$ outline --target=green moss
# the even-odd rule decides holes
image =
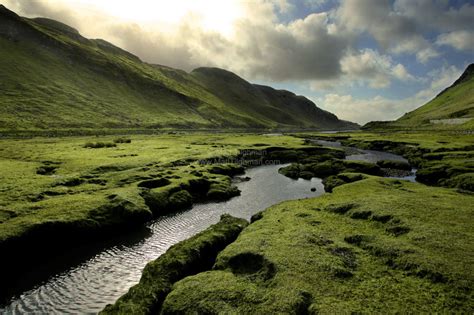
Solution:
[[[464,174],[458,175],[450,179],[447,184],[451,187],[459,188],[460,189],[473,192],[474,190],[474,173],[468,173]]]
[[[471,313],[474,309],[472,294],[473,285],[474,237],[469,219],[473,214],[474,197],[457,193],[451,189],[428,187],[420,184],[374,177],[369,178],[335,188],[333,192],[317,198],[285,202],[265,210],[262,216],[243,231],[237,240],[220,253],[212,270],[188,277],[176,283],[163,304],[163,313],[317,313],[452,312]]]
[[[90,137],[15,139],[0,139],[0,210],[0,219],[2,223],[0,230],[0,248],[11,239],[21,239],[31,229],[45,224],[45,228],[57,236],[49,241],[37,240],[45,248],[56,248],[60,254],[62,235],[68,231],[60,226],[81,226],[81,233],[92,234],[87,232],[104,230],[104,236],[150,217],[151,210],[157,216],[189,206],[191,198],[195,201],[206,200],[211,184],[215,184],[209,196],[218,200],[227,199],[240,193],[232,185],[228,176],[208,173],[212,165],[201,165],[196,161],[220,155],[235,156],[242,149],[253,148],[255,143],[265,143],[274,147],[302,148],[303,140],[285,136],[277,137],[249,134],[185,134],[167,134],[153,136],[139,135],[127,136],[132,142],[112,148],[91,150],[83,147],[85,142],[112,142],[116,136]],[[27,253],[22,246],[2,253],[11,256],[12,266],[19,251]],[[49,166],[55,167],[53,173],[37,174],[38,169]],[[242,170],[239,165],[227,166],[233,172]],[[108,197],[118,195],[124,204]],[[183,191],[173,197],[170,203],[170,197],[179,191]],[[136,212],[131,209],[141,209]]]
[[[235,240],[242,229],[248,224],[245,220],[234,218],[228,215],[223,215],[220,222],[210,227],[204,231],[192,237],[173,246],[164,254],[155,260],[147,264],[139,283],[133,287],[113,305],[108,305],[100,314],[147,314],[159,312],[162,304],[167,295],[171,290],[173,283],[187,276],[198,273],[211,268],[218,253],[222,250],[230,243]]]
[[[335,175],[324,178],[323,183],[326,192],[332,192],[334,188],[345,184],[361,180],[367,177],[363,175],[358,173],[343,173]]]
[[[125,221],[131,224],[135,222],[139,223],[149,221],[152,217],[152,213],[148,208],[139,205],[118,195],[111,195],[107,198],[109,202],[89,212],[89,217],[96,222],[106,222],[107,225],[111,226],[124,224]]]
[[[234,164],[221,164],[217,165],[210,166],[209,173],[216,174],[231,176],[233,176],[244,173],[244,168],[242,165]]]
[[[305,167],[301,164],[295,163],[293,163],[285,167],[283,167],[279,169],[279,173],[280,173],[290,178],[296,179],[300,177],[300,173],[304,171]]]
[[[402,161],[385,160],[381,160],[376,163],[380,168],[387,168],[403,170],[411,170],[411,168],[410,164]]]
[[[424,133],[420,132],[416,133],[390,132],[392,133],[356,133],[341,135],[336,138],[333,136],[325,134],[312,134],[298,135],[302,137],[332,140],[341,140],[344,145],[357,147],[363,149],[379,150],[393,153],[401,155],[408,159],[409,163],[417,168],[417,180],[423,183],[431,185],[450,187],[456,187],[457,183],[453,178],[460,175],[474,172],[474,164],[471,158],[474,153],[474,143],[472,138],[469,134],[457,133],[438,132]],[[471,185],[465,184],[464,189],[468,190]]]
[[[233,186],[230,181],[230,179],[228,179],[216,183],[212,183],[210,186],[209,190],[206,195],[208,199],[213,200],[225,200],[238,195],[240,194],[240,192],[237,187]]]
[[[180,191],[173,193],[169,196],[169,206],[174,209],[184,209],[190,207],[193,203],[193,198],[190,193],[186,190],[180,190]]]
[[[299,178],[309,179],[313,177],[325,178],[343,172],[350,173],[350,172],[374,175],[381,175],[381,171],[379,166],[367,162],[335,159],[326,155],[330,159],[315,163],[313,159],[308,159],[304,160],[309,164],[295,163],[279,169],[280,173],[286,176],[294,179]]]

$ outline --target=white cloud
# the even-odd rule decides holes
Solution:
[[[5,5],[22,15],[30,16],[46,16],[66,23],[76,28],[87,37],[105,39],[137,55],[146,61],[189,70],[199,66],[216,66],[231,70],[249,79],[302,82],[309,85],[312,90],[325,90],[351,86],[379,89],[388,88],[394,80],[424,82],[430,85],[412,97],[401,100],[394,100],[379,96],[369,99],[357,99],[347,95],[334,92],[322,98],[318,104],[346,119],[361,122],[377,119],[392,119],[426,102],[459,76],[459,69],[447,66],[430,73],[429,83],[413,76],[405,66],[394,59],[399,54],[410,54],[423,63],[438,57],[440,45],[449,45],[459,50],[472,51],[474,44],[474,5],[467,3],[454,9],[447,0],[341,0],[333,11],[313,14],[285,23],[278,20],[283,15],[292,16],[296,7],[294,0],[182,0],[178,1],[158,0],[136,0],[132,3],[126,0],[0,0]],[[368,36],[378,42],[378,48],[355,49],[359,39]],[[304,4],[316,10],[328,0],[305,0]],[[443,32],[435,41],[422,34],[437,34]]]
[[[390,99],[379,95],[372,98],[355,98],[350,95],[342,95],[334,93],[326,94],[324,97],[314,100],[320,107],[336,114],[339,118],[364,124],[370,121],[381,120],[393,120],[399,118],[405,113],[411,111],[420,106],[428,102],[444,89],[449,86],[461,75],[462,71],[454,66],[447,66],[429,73],[429,77],[431,81],[427,87],[410,97],[398,100],[394,99]]]
[[[350,95],[328,94],[323,98],[316,100],[321,107],[336,114],[341,119],[353,121],[362,124],[375,120],[383,120],[394,119],[400,116],[400,114],[413,109],[413,105],[403,101],[392,100],[379,96],[369,99],[355,99]]]
[[[455,66],[444,66],[440,68],[430,71],[427,76],[431,80],[427,88],[418,92],[415,96],[417,99],[429,101],[430,100],[443,90],[451,85],[462,75],[463,69],[460,69]]]
[[[459,31],[455,31],[448,33],[446,33],[439,35],[436,41],[436,44],[441,45],[448,45],[453,47],[458,50],[465,51],[474,50],[474,31],[461,30]]]
[[[368,33],[374,37],[384,50],[399,54],[404,53],[416,53],[421,50],[432,49],[430,43],[424,38],[420,34],[417,24],[415,20],[394,10],[394,8],[388,0],[347,0],[342,2],[336,13],[336,17],[340,24],[345,26],[347,32],[351,32]],[[426,58],[436,56],[432,53],[430,54],[424,54],[421,58]]]
[[[399,63],[392,68],[392,72],[394,76],[395,77],[400,80],[406,81],[409,80],[415,80],[414,76],[409,73],[403,65]]]
[[[431,41],[423,36],[423,33],[435,31],[456,31],[469,29],[474,30],[474,5],[467,3],[458,8],[451,7],[448,1],[422,0],[418,1],[408,0],[397,0],[393,2],[386,0],[344,0],[336,11],[336,18],[339,24],[345,27],[345,32],[367,33],[374,37],[380,46],[391,53],[400,54],[406,53],[415,55],[419,62],[424,63],[440,55]],[[453,33],[450,38],[441,38],[439,43],[450,44],[463,50],[470,43],[471,37],[466,43],[467,33]]]
[[[88,37],[103,38],[137,55],[146,61],[189,70],[201,66],[213,66],[225,68],[251,79],[262,79],[278,81],[322,79],[337,78],[340,74],[340,60],[352,39],[334,32],[326,13],[311,14],[302,19],[297,19],[287,24],[278,23],[277,12],[285,12],[292,9],[292,4],[286,0],[271,1],[265,0],[256,0],[251,2],[243,0],[221,1],[213,0],[199,1],[200,7],[192,0],[184,0],[175,5],[168,7],[168,1],[155,1],[137,0],[147,5],[148,10],[159,9],[160,4],[172,14],[180,19],[173,21],[158,14],[156,20],[145,19],[131,20],[125,18],[130,13],[118,8],[111,11],[105,9],[115,5],[119,6],[124,4],[123,0],[116,3],[110,0],[97,1],[87,0],[3,0],[19,13],[31,16],[44,16],[59,20],[71,25]],[[135,3],[129,7],[133,17],[139,16],[139,5]],[[221,9],[210,12],[205,8],[214,7],[219,1]],[[219,23],[232,29],[219,30]],[[90,1],[90,6],[78,5]],[[146,13],[143,17],[152,17]]]
[[[361,84],[368,83],[369,86],[373,88],[385,88],[389,87],[393,79],[402,80],[415,80],[414,76],[407,71],[404,65],[394,62],[390,56],[386,55],[382,55],[378,52],[372,49],[364,49],[357,52],[353,51],[349,51],[341,60],[341,68],[344,75],[344,79],[346,83],[351,82],[358,82]]]
[[[349,50],[341,60],[341,66],[342,74],[339,78],[331,79],[313,80],[309,82],[310,89],[314,91],[327,90],[332,90],[342,86],[352,86],[356,85],[363,86],[367,85],[372,88],[379,89],[386,88],[390,86],[393,80],[405,81],[413,81],[418,80],[407,70],[403,64],[399,63],[395,63],[391,57],[387,55],[382,55],[378,52],[372,49],[364,49],[359,51]]]

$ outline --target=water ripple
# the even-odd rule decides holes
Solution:
[[[218,221],[221,215],[225,213],[248,219],[254,214],[272,205],[285,200],[312,197],[322,194],[324,190],[320,179],[304,180],[292,180],[281,175],[277,171],[280,166],[270,165],[247,170],[246,176],[252,177],[252,181],[237,183],[242,195],[222,203],[210,203],[198,204],[191,209],[155,220],[148,225],[153,234],[140,242],[130,245],[118,245],[109,247],[81,264],[52,277],[43,284],[13,299],[10,304],[0,310],[2,314],[46,313],[51,314],[78,313],[96,313],[125,293],[133,285],[139,281],[142,269],[151,260],[155,259],[165,252],[170,246],[199,232]],[[309,191],[313,187],[317,188],[316,192]]]

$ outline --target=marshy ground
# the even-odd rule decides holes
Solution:
[[[196,310],[204,312],[288,312],[403,311],[450,311],[473,312],[472,300],[474,236],[472,230],[474,216],[473,207],[474,142],[469,135],[438,134],[382,134],[353,133],[349,134],[297,134],[293,136],[280,136],[237,134],[167,134],[155,136],[40,138],[17,140],[1,139],[0,206],[0,245],[3,252],[11,254],[32,250],[19,256],[27,262],[37,251],[55,253],[69,242],[82,242],[119,234],[125,229],[140,225],[154,217],[191,206],[198,201],[227,199],[238,194],[230,179],[243,170],[239,162],[255,160],[260,163],[275,160],[294,163],[280,172],[292,178],[323,177],[327,192],[323,197],[286,202],[273,206],[254,218],[249,226],[203,270],[188,272],[167,284],[166,294],[158,300],[147,301],[148,307],[168,313]],[[343,160],[344,154],[339,148],[321,148],[305,139],[321,139],[341,141],[345,145],[403,154],[417,171],[417,183],[380,177],[385,169],[407,169],[406,163],[381,162],[377,165]],[[13,264],[3,260],[2,274],[10,272]],[[145,287],[135,289],[146,293],[151,283],[144,281]],[[129,293],[128,308],[133,302],[134,294]],[[120,303],[109,309],[120,312]],[[189,254],[175,254],[187,261]],[[12,281],[19,274],[9,273]]]

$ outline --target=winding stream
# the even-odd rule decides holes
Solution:
[[[315,178],[308,180],[292,180],[278,173],[282,165],[267,165],[248,169],[244,176],[249,176],[251,180],[236,184],[241,191],[241,195],[225,202],[197,204],[189,210],[162,217],[149,223],[144,231],[129,236],[130,239],[105,246],[100,252],[82,260],[33,288],[11,299],[9,304],[0,309],[1,314],[34,313],[96,313],[125,293],[133,285],[139,281],[143,267],[151,260],[155,259],[167,250],[171,245],[190,237],[219,221],[221,214],[228,213],[234,216],[249,219],[254,214],[281,201],[319,196],[325,192],[321,179]],[[374,162],[381,159],[404,160],[402,157],[384,152],[356,150],[348,158]],[[311,188],[317,188],[314,193]]]
[[[221,214],[228,213],[234,216],[249,219],[254,214],[272,205],[285,200],[312,197],[320,195],[325,192],[320,179],[315,178],[311,180],[292,180],[279,174],[278,169],[283,165],[269,165],[248,169],[245,176],[252,177],[250,181],[235,184],[241,189],[241,195],[226,202],[197,204],[192,209],[157,219],[148,225],[152,235],[134,244],[123,244],[112,246],[77,266],[54,276],[44,283],[30,290],[15,298],[4,309],[0,309],[0,313],[95,313],[103,309],[107,303],[112,303],[132,286],[139,281],[142,269],[151,260],[155,259],[167,250],[171,245],[190,237],[219,221]],[[316,187],[316,192],[311,192],[312,187]]]

